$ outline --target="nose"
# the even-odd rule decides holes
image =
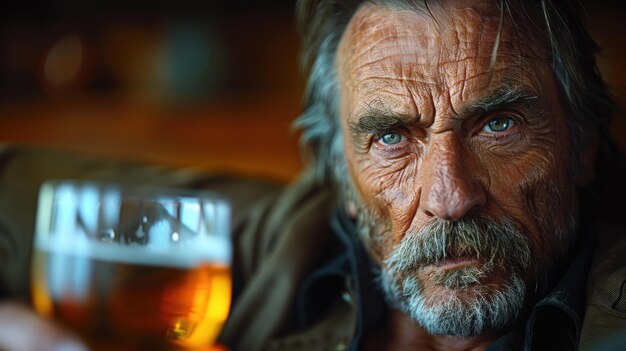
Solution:
[[[458,137],[451,132],[434,136],[429,147],[422,164],[421,193],[420,207],[423,212],[430,217],[434,216],[447,220],[458,220],[467,214],[471,209],[484,205],[486,201],[486,194],[476,175],[472,172],[468,164],[469,163]]]

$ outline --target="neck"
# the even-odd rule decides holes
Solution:
[[[396,310],[391,310],[386,324],[383,328],[372,333],[367,336],[365,342],[365,350],[411,350],[409,349],[436,351],[440,350],[461,351],[480,351],[484,350],[502,334],[488,332],[479,336],[465,337],[441,335],[431,335],[408,316]]]

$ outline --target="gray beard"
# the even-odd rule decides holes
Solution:
[[[531,251],[528,240],[508,220],[500,224],[484,217],[453,222],[437,219],[415,233],[407,233],[402,240],[383,263],[379,280],[390,306],[410,316],[431,334],[466,336],[479,335],[488,329],[501,330],[518,317],[523,310],[527,288],[520,274],[530,267]],[[428,295],[424,294],[422,282],[418,279],[417,272],[420,267],[435,264],[443,259],[470,254],[478,258],[480,265],[445,271],[437,272],[429,276],[429,282],[437,288]],[[501,282],[485,284],[484,280],[499,268],[508,275]],[[540,263],[533,267],[545,266]]]
[[[537,226],[546,230],[546,235],[535,238],[538,252],[533,255],[529,239],[524,235],[506,218],[500,224],[489,218],[466,218],[453,222],[437,219],[415,233],[406,233],[401,242],[381,264],[379,281],[389,305],[408,315],[431,334],[466,336],[474,336],[484,333],[487,329],[502,330],[518,319],[524,308],[526,302],[547,292],[552,275],[575,242],[577,225],[575,188],[553,182],[542,182],[538,180],[523,187],[520,192],[529,200],[529,208]],[[380,257],[384,257],[381,250],[389,244],[390,224],[379,214],[364,206],[356,192],[344,161],[335,169],[342,199],[350,200],[357,208],[357,230],[365,247]],[[480,259],[481,265],[430,275],[429,280],[439,287],[433,294],[436,298],[424,296],[423,287],[417,276],[418,268],[462,253],[474,255]],[[483,284],[495,268],[500,268],[501,272],[507,274],[498,284]],[[565,215],[566,223],[554,221],[561,215]],[[533,279],[525,283],[522,274]],[[463,294],[469,287],[471,294]],[[539,206],[549,203],[549,208]]]

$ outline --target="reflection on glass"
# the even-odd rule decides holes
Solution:
[[[95,350],[157,350],[198,349],[211,346],[220,332],[229,310],[231,294],[229,219],[229,204],[213,195],[201,193],[178,193],[164,190],[66,181],[46,184],[41,190],[36,229],[35,251],[32,276],[33,300],[35,308],[40,314],[59,320],[85,337]]]

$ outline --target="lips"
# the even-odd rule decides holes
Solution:
[[[474,252],[466,247],[454,247],[448,249],[444,256],[430,262],[424,264],[423,267],[428,267],[438,269],[448,269],[461,268],[468,265],[475,264],[479,261],[479,256]]]
[[[448,257],[436,263],[434,266],[445,269],[455,269],[474,264],[476,264],[478,261],[477,257],[472,255],[462,255],[457,257]]]
[[[416,271],[419,278],[425,286],[444,286],[451,290],[466,289],[471,285],[479,282],[484,277],[485,273],[481,268],[479,258],[474,255],[465,254],[458,256],[448,256],[435,263],[422,266]]]

